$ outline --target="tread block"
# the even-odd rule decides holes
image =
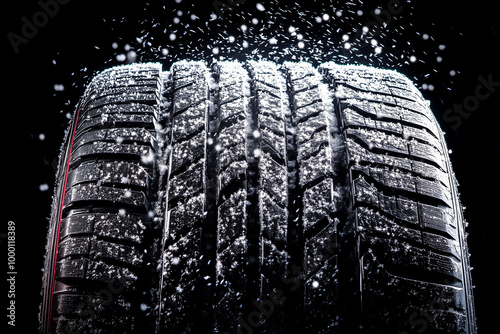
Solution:
[[[84,144],[101,141],[105,141],[112,142],[121,143],[125,142],[126,143],[130,142],[138,144],[153,145],[154,138],[150,132],[144,128],[116,128],[112,129],[103,129],[85,132],[82,134],[75,140],[74,147],[78,147]]]
[[[74,164],[79,160],[86,159],[98,158],[102,156],[116,155],[117,156],[126,156],[144,162],[148,162],[154,153],[150,146],[127,144],[121,144],[102,142],[95,142],[97,143],[86,144],[77,148],[71,155],[71,163]]]
[[[173,121],[172,138],[177,141],[190,137],[191,134],[200,132],[203,129],[205,129],[205,114],[207,107],[207,103],[203,102],[192,107],[187,109],[180,114],[174,117]]]
[[[419,208],[416,203],[400,197],[396,194],[388,195],[380,193],[375,186],[368,183],[364,177],[360,176],[353,181],[354,187],[353,191],[356,203],[372,206],[395,218],[399,219],[412,224],[419,225]]]
[[[187,300],[191,301],[195,301],[198,297],[195,280],[193,280],[169,295],[167,299],[162,301],[162,311],[163,309],[162,324],[163,328],[173,333],[189,333],[198,326],[196,322],[200,320],[193,317],[193,310],[196,306],[196,301],[190,304],[192,307],[188,309],[184,307]]]
[[[193,277],[192,273],[199,270],[200,262],[200,253],[198,245],[199,245],[201,236],[201,228],[194,228],[185,235],[178,238],[165,249],[164,256],[164,268],[163,273],[166,291],[167,295],[182,291],[192,284]]]
[[[174,115],[181,113],[185,110],[193,108],[192,106],[203,105],[207,98],[208,90],[206,86],[200,85],[190,85],[192,86],[187,86],[177,89],[175,96],[174,94],[173,109]]]
[[[368,208],[361,207],[356,210],[358,226],[358,230],[361,235],[377,236],[389,239],[396,239],[402,242],[413,242],[423,245],[423,240],[422,233],[419,229],[419,226],[406,227],[390,219],[376,211]]]
[[[277,133],[261,127],[259,134],[261,138],[261,150],[274,156],[281,161],[285,161],[286,149],[286,143],[284,133]]]
[[[448,208],[436,207],[429,205],[419,203],[419,210],[421,221],[422,226],[431,230],[438,231],[452,237],[456,240],[458,240],[458,233],[457,224],[452,210]]]
[[[107,114],[103,113],[98,117],[90,119],[85,119],[77,124],[77,131],[82,132],[91,129],[103,129],[119,127],[127,128],[134,127],[143,127],[147,129],[154,129],[154,116],[150,115],[136,114]]]
[[[200,194],[191,198],[190,198],[184,203],[179,202],[174,208],[170,209],[168,216],[169,231],[168,232],[168,238],[175,241],[183,235],[192,230],[195,226],[199,226],[203,222],[204,216],[204,196]]]
[[[262,275],[275,278],[280,277],[284,277],[286,272],[287,260],[287,252],[280,250],[270,240],[264,239],[261,241],[262,245],[262,256],[260,260],[261,269]]]
[[[285,208],[279,206],[269,195],[264,192],[260,192],[260,204],[261,202],[260,212],[262,216],[261,221],[262,222],[261,231],[263,237],[269,240],[280,249],[285,249],[287,241],[287,218],[288,214]]]
[[[62,220],[60,231],[60,237],[63,239],[69,236],[74,236],[86,234],[91,234],[100,237],[112,238],[129,242],[142,243],[145,226],[140,216],[123,215],[103,213],[93,213],[91,214],[73,214]]]
[[[76,259],[71,259],[67,258],[57,262],[55,274],[55,279],[62,282],[70,284],[75,282],[92,281],[109,284],[114,284],[118,281],[125,289],[132,289],[137,279],[136,274],[129,269],[125,267],[107,263],[102,261],[94,261],[86,258]]]
[[[261,188],[265,191],[282,207],[286,207],[288,198],[287,193],[287,173],[286,166],[278,163],[267,153],[263,153],[260,158],[259,164],[260,170],[260,182]]]
[[[205,153],[205,147],[204,142],[206,137],[206,133],[204,130],[189,139],[181,142],[177,142],[173,144],[172,150],[171,169],[171,173],[174,173],[182,167],[187,166],[203,158]]]
[[[330,214],[336,211],[334,199],[334,186],[332,178],[327,178],[316,185],[304,191],[303,200],[303,219],[304,233],[305,233],[314,228],[316,223],[321,220],[329,217]]]
[[[66,239],[59,244],[58,258],[61,259],[68,257],[86,257],[93,260],[97,259],[119,261],[134,266],[139,266],[142,262],[142,254],[134,247],[122,245],[115,243],[102,240],[92,240],[88,237],[71,237]]]
[[[219,219],[217,233],[217,250],[222,251],[228,248],[230,244],[234,243],[236,239],[245,237],[246,231],[246,227],[245,223],[246,219],[246,208],[245,210],[246,202],[246,190],[241,189],[230,195],[231,196],[218,207],[218,215]]]
[[[239,237],[230,243],[228,247],[223,250],[220,250],[217,254],[216,282],[221,291],[220,295],[224,295],[228,293],[228,290],[241,293],[245,291],[245,273],[244,268],[241,264],[246,262],[246,256],[248,245],[245,237]],[[240,303],[239,301],[235,300],[234,303]],[[225,296],[221,299],[224,300]],[[239,299],[241,295],[238,298]]]
[[[228,166],[223,170],[220,171],[219,180],[219,188],[220,194],[234,182],[241,183],[246,182],[246,173],[248,165],[247,161],[235,161]]]
[[[101,185],[113,184],[144,188],[146,189],[151,181],[148,173],[143,167],[137,164],[130,163],[123,161],[110,161],[112,162],[98,163],[91,163],[79,166],[68,174],[68,185],[75,185],[83,183],[96,182]]]
[[[467,327],[464,312],[466,308],[465,301],[462,296],[463,290],[459,288],[447,285],[444,281],[438,283],[434,283],[417,280],[409,279],[391,274],[370,253],[363,257],[364,275],[370,279],[364,280],[363,289],[364,306],[368,316],[368,323],[379,330],[389,331],[396,329],[402,332],[412,333],[424,330],[442,334],[449,333],[465,333]]]
[[[447,255],[443,255],[424,249],[420,246],[414,246],[410,244],[391,239],[388,240],[367,236],[366,241],[375,256],[380,257],[380,262],[387,266],[388,270],[397,272],[402,276],[410,278],[423,279],[431,281],[442,279],[443,275],[454,279],[460,281],[462,280],[462,266],[458,260]]]
[[[106,105],[112,104],[137,103],[144,103],[152,105],[158,103],[158,96],[156,92],[139,92],[133,91],[126,94],[120,94],[97,97],[88,101],[84,105],[84,109],[90,109],[100,107]]]
[[[237,98],[227,101],[219,106],[219,117],[222,123],[234,123],[245,119],[244,110],[244,100],[242,96],[241,98]]]
[[[299,182],[300,186],[304,186],[320,178],[324,177],[328,177],[332,174],[331,159],[331,153],[329,148],[322,146],[318,152],[314,155],[307,159],[300,162],[299,173]]]
[[[136,207],[144,209],[147,209],[147,202],[145,194],[140,191],[109,187],[99,186],[96,184],[79,184],[70,188],[66,193],[64,200],[64,208],[68,207],[78,203],[91,206],[95,202],[106,202],[110,203]]]
[[[339,272],[337,264],[339,258],[335,255],[326,260],[318,271],[304,282],[305,295],[306,297],[305,303],[308,305],[321,305],[322,312],[317,312],[316,307],[308,307],[305,311],[305,330],[312,333],[323,334],[332,333],[339,324],[337,318],[330,316],[323,316],[326,314],[330,315],[339,314],[340,307],[338,285],[338,276]]]
[[[446,205],[451,207],[452,203],[451,196],[448,189],[439,182],[431,181],[396,171],[386,170],[375,168],[356,166],[352,166],[352,170],[363,174],[371,178],[381,186],[385,188],[388,187],[391,192],[403,191],[406,192],[425,196],[442,201]]]
[[[305,242],[304,259],[304,272],[306,280],[310,278],[312,274],[319,270],[323,266],[327,259],[331,258],[338,246],[337,237],[337,231],[335,223],[332,219],[325,228]]]
[[[87,121],[92,118],[99,117],[104,114],[109,115],[115,114],[125,116],[126,114],[145,115],[154,116],[156,119],[157,113],[157,108],[151,105],[139,103],[132,103],[128,104],[111,104],[92,109],[86,108],[85,119]]]
[[[170,181],[169,189],[170,193],[170,199],[181,198],[188,198],[193,195],[199,193],[203,187],[203,177],[204,161],[202,160],[190,165],[188,169],[182,173],[173,177]]]

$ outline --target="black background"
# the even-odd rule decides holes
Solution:
[[[368,12],[378,7],[386,8],[388,1],[354,2],[353,8],[361,8],[365,14],[336,17],[334,8],[351,8],[341,1],[297,1],[297,5],[282,1],[260,1],[267,10],[259,11],[254,0],[238,1],[230,13],[226,5],[225,18],[210,17],[210,13],[217,12],[212,1],[182,0],[179,4],[172,0],[141,2],[72,0],[59,5],[53,16],[39,23],[38,31],[15,51],[8,38],[9,33],[22,35],[23,17],[33,23],[33,15],[42,10],[40,4],[33,0],[3,3],[2,8],[3,27],[2,42],[2,157],[1,166],[3,234],[10,219],[16,223],[16,279],[16,327],[14,333],[36,333],[45,243],[55,176],[54,165],[57,161],[68,119],[91,76],[97,71],[121,63],[116,57],[132,49],[137,56],[136,61],[160,60],[167,69],[173,61],[180,59],[208,59],[213,57],[212,48],[219,47],[219,56],[244,59],[249,56],[281,61],[304,59],[316,63],[327,60],[365,64],[397,69],[410,77],[422,89],[446,135],[451,157],[467,219],[473,278],[479,333],[497,332],[498,282],[499,191],[500,187],[498,161],[500,154],[499,126],[500,86],[474,109],[456,130],[443,116],[447,110],[475,93],[481,76],[500,83],[498,20],[498,11],[493,1],[476,0],[465,5],[455,1],[420,1],[411,4],[403,1],[404,10],[393,18],[376,38],[383,47],[383,53],[375,57],[372,46],[361,43],[350,52],[342,50],[341,36],[375,20]],[[286,30],[291,24],[304,35],[305,48],[297,48],[297,39]],[[318,24],[314,18],[323,12],[329,13],[330,19]],[[278,43],[271,46],[260,36],[275,37]],[[249,41],[249,48],[235,47],[244,40]],[[0,329],[8,322],[3,310]],[[236,44],[226,43],[229,35],[235,36]],[[1,256],[4,269],[7,263],[7,251]],[[241,30],[241,23],[250,27],[244,35]],[[7,288],[1,290],[2,300],[6,300]],[[56,84],[65,86],[63,91],[54,90]],[[260,20],[256,26],[250,22],[254,17]],[[408,61],[411,55],[418,57],[416,62]],[[169,55],[161,54],[164,47],[169,49]],[[174,42],[168,37],[172,33],[177,34]],[[48,190],[42,191],[39,185],[48,185]],[[174,17],[179,17],[180,23],[172,23]],[[199,18],[191,21],[190,14],[194,14]]]

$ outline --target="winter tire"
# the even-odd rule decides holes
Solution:
[[[160,64],[136,64],[111,68],[95,76],[78,105],[62,149],[48,237],[40,318],[42,333],[355,333],[476,333],[475,320],[464,219],[444,137],[425,99],[406,77],[394,71],[326,63],[316,68],[306,62],[277,64],[263,61],[206,63],[181,60],[164,72]]]

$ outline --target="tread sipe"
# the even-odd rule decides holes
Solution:
[[[220,62],[179,61],[163,72],[161,64],[135,64],[107,69],[93,79],[79,105],[62,150],[47,249],[41,311],[41,333],[264,333],[357,333],[361,334],[476,333],[471,280],[464,220],[455,181],[443,135],[427,103],[411,81],[397,72],[360,66],[343,66],[328,62],[316,68],[305,62],[277,64],[268,61]]]

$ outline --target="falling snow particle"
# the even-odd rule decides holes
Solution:
[[[38,137],[40,141],[41,141],[45,140],[46,136],[45,138],[45,134],[41,133],[40,133]]]
[[[44,184],[40,184],[39,186],[39,190],[41,191],[45,191],[49,190],[49,185],[45,183]]]
[[[313,281],[312,284],[313,289],[314,288],[318,288],[319,286],[319,282],[317,281]]]
[[[127,60],[130,62],[135,62],[137,57],[137,56],[136,52],[132,50],[133,51],[128,52],[127,55]]]
[[[172,41],[174,41],[176,38],[177,37],[176,34],[172,33],[169,35],[169,39]]]
[[[417,61],[417,57],[413,55],[412,55],[409,60],[413,63]]]
[[[259,11],[265,11],[265,7],[260,3],[258,3],[257,2],[256,7]]]
[[[441,50],[441,51],[446,49],[446,45],[441,44],[440,46],[439,44],[439,50]]]
[[[62,84],[55,84],[54,86],[54,90],[57,91],[64,91],[64,85]]]
[[[454,76],[458,73],[454,70],[451,70],[449,73],[450,76]]]

